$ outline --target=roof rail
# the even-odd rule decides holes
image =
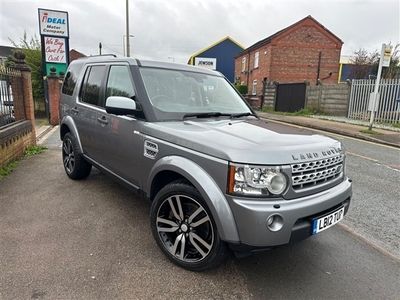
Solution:
[[[89,58],[92,57],[107,56],[109,56],[118,57],[114,54],[102,54],[100,55],[92,55],[88,56]]]

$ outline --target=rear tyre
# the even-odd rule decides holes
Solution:
[[[63,138],[62,151],[62,156],[64,168],[67,175],[72,179],[77,180],[85,178],[89,175],[91,171],[92,165],[86,161],[81,153],[80,154],[78,143],[75,137],[70,133],[66,133]]]
[[[226,244],[220,240],[216,225],[212,215],[206,203],[198,191],[191,185],[178,181],[167,185],[159,191],[152,203],[150,215],[152,233],[157,243],[165,255],[173,262],[181,267],[193,271],[201,271],[216,267],[222,263],[226,258],[228,254]]]

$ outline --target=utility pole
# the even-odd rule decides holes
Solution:
[[[130,38],[129,29],[129,0],[126,0],[126,56],[129,57],[130,57],[130,45],[129,36]]]
[[[390,63],[391,54],[392,48],[390,45],[382,44],[382,46],[379,64],[378,71],[375,83],[374,92],[370,94],[369,104],[368,111],[369,109],[371,111],[369,127],[370,132],[372,129],[375,115],[375,111],[378,109],[379,103],[379,93],[378,93],[381,76],[382,71],[382,67],[389,67]]]
[[[102,45],[100,41],[99,44],[99,55],[102,55]]]

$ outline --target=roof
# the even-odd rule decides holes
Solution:
[[[75,60],[79,58],[86,57],[86,55],[74,49],[71,49],[69,52],[69,57],[70,61],[71,61]]]
[[[256,49],[262,46],[271,42],[273,38],[275,38],[284,33],[295,27],[301,23],[307,20],[310,20],[314,22],[320,27],[328,33],[335,39],[341,43],[343,44],[343,41],[329,30],[310,15],[308,15],[308,16],[283,29],[259,41],[247,48],[236,57],[238,57],[243,54],[246,53],[250,52],[251,50]]]
[[[232,42],[242,49],[244,49],[246,48],[229,36],[225,36],[225,37],[213,43],[207,47],[204,48],[196,52],[191,55],[188,61],[188,64],[192,64],[191,63],[195,57],[203,53],[221,43],[225,41],[226,40],[228,40]]]
[[[0,46],[0,57],[7,57],[13,54],[12,53],[12,52],[17,49],[17,48],[9,46]]]
[[[126,62],[132,65],[136,65],[140,67],[145,67],[163,69],[173,70],[186,71],[200,73],[217,76],[222,76],[220,72],[199,67],[191,66],[192,65],[174,63],[157,61],[145,60],[141,60],[131,57],[118,57],[112,54],[106,54],[104,55],[98,55],[83,57],[76,60],[71,63],[72,64],[100,63],[98,62],[107,63]]]

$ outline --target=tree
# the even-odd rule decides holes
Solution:
[[[354,79],[368,79],[370,75],[376,76],[378,69],[380,57],[380,52],[377,50],[370,52],[362,48],[358,49],[360,50],[355,51],[353,56],[349,59],[352,65],[350,76]],[[382,69],[382,79],[400,78],[400,44],[397,44],[394,48],[391,59],[390,66]]]
[[[31,69],[32,85],[33,97],[36,104],[40,102],[44,102],[44,90],[43,75],[44,77],[42,66],[41,45],[40,41],[36,35],[28,39],[27,35],[25,30],[22,38],[17,43],[9,38],[10,41],[14,47],[18,48],[23,51],[26,57],[25,59],[27,64]],[[13,64],[12,59],[8,59],[6,64],[11,65]]]
[[[353,56],[350,58],[350,62],[352,65],[350,75],[351,78],[356,79],[368,79],[370,75],[375,75],[377,72],[377,67],[379,63],[379,53],[376,51],[369,53],[366,49],[360,48],[359,50],[355,51]]]

